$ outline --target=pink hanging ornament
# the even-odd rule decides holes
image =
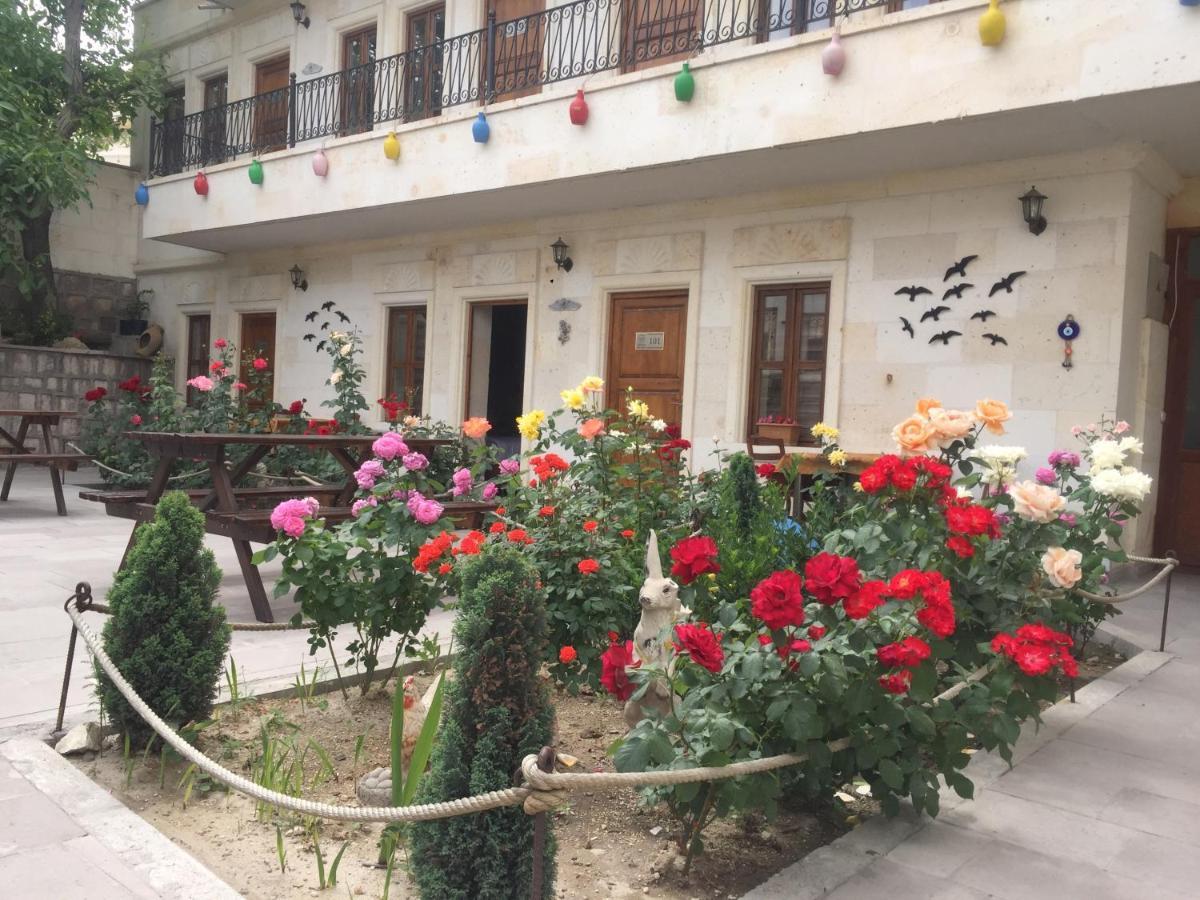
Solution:
[[[822,51],[821,58],[823,72],[827,75],[834,76],[840,75],[845,65],[846,59],[846,52],[840,41],[840,35],[836,30],[832,36],[830,42]]]
[[[312,158],[312,168],[315,175],[322,177],[327,176],[329,165],[329,161],[323,149],[318,149]]]

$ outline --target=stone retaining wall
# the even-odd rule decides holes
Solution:
[[[17,346],[0,344],[0,408],[45,409],[68,412],[83,412],[87,405],[83,398],[84,392],[101,385],[114,394],[118,383],[136,374],[148,381],[151,371],[151,360],[92,351]],[[80,420],[68,419],[62,423],[60,434],[67,439],[73,439],[79,435]],[[17,422],[0,417],[0,424],[12,431]]]

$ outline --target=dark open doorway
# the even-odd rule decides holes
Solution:
[[[527,303],[523,299],[472,304],[469,321],[466,408],[466,416],[485,416],[493,427],[488,436],[489,443],[501,446],[506,453],[518,453],[521,441],[514,420],[523,412],[526,332],[527,322]]]

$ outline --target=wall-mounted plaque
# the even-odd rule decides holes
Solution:
[[[663,351],[665,343],[665,332],[635,332],[635,350],[642,351]]]

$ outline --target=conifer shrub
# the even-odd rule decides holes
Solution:
[[[141,526],[125,566],[117,575],[107,597],[112,613],[102,630],[105,650],[137,693],[164,719],[176,725],[209,718],[230,637],[223,607],[214,604],[221,576],[212,552],[204,547],[204,515],[193,507],[183,492],[170,492],[157,504],[154,520]],[[98,672],[98,692],[106,713],[136,747],[143,747],[153,732],[107,677]]]
[[[455,677],[448,685],[445,709],[429,772],[422,781],[416,803],[439,802],[510,787],[523,757],[552,742],[553,711],[539,673],[547,638],[545,606],[536,571],[516,548],[496,545],[463,565],[458,615],[454,628],[456,646]],[[530,896],[533,846],[533,819],[519,807],[514,807],[413,825],[410,856],[421,897],[428,900],[498,900]],[[554,840],[547,834],[543,897],[554,897]]]

